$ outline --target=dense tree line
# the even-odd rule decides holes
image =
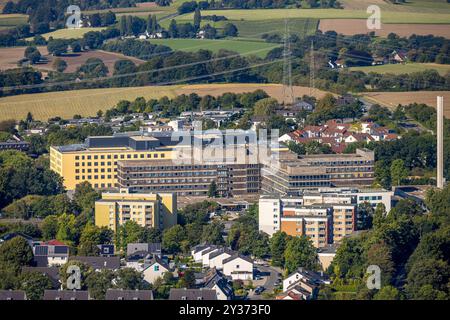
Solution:
[[[274,8],[341,8],[339,1],[333,0],[321,0],[323,1],[315,0],[213,0],[211,1],[187,1],[181,4],[178,8],[178,12],[181,14],[192,12],[197,8],[204,10],[225,9],[259,9],[263,8],[267,9]]]
[[[139,97],[133,101],[122,100],[115,106],[104,113],[107,120],[114,116],[130,114],[131,113],[145,113],[158,112],[163,117],[175,117],[186,111],[215,110],[219,107],[223,110],[230,110],[236,108],[252,109],[257,101],[268,97],[267,93],[262,90],[257,90],[253,92],[239,94],[231,93],[225,93],[220,96],[216,97],[208,95],[201,97],[194,93],[187,95],[183,94],[171,99],[165,96],[159,99],[153,99],[147,100],[143,97]]]
[[[62,181],[59,176],[48,168],[48,164],[46,159],[40,159],[34,160],[23,153],[16,151],[2,151],[0,154],[0,209],[14,200],[31,194],[40,195],[55,195],[63,191]]]

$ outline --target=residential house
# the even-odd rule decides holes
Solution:
[[[175,288],[170,288],[169,300],[217,300],[217,295],[215,290],[211,289],[202,289],[204,288],[196,289],[191,289],[183,288],[179,289]]]
[[[34,265],[38,267],[43,267],[60,266],[64,264],[68,261],[69,255],[69,250],[68,246],[56,241],[49,241],[49,242],[36,245],[33,247],[34,261]]]
[[[209,262],[211,254],[219,250],[220,248],[216,246],[211,246],[210,248],[204,251],[203,250],[202,257],[202,265],[205,267],[209,266],[210,260]]]
[[[169,267],[161,258],[156,255],[155,254],[148,264],[144,264],[144,268],[142,272],[143,272],[144,278],[145,281],[151,284],[155,282],[156,279],[161,278],[165,272],[170,272],[170,268]]]
[[[114,245],[112,244],[100,244],[102,245],[97,245],[97,246],[99,250],[99,256],[108,257],[114,256]]]
[[[24,266],[26,267],[22,267],[22,273],[29,272],[38,272],[49,277],[50,280],[54,289],[58,289],[61,287],[59,271],[59,267],[30,267]]]
[[[401,50],[394,50],[391,54],[391,59],[393,62],[400,63],[404,63],[408,60],[406,51]]]
[[[45,290],[44,293],[43,300],[89,300],[89,295],[88,291],[78,290]]]
[[[108,289],[105,296],[105,300],[154,300],[153,296],[153,292],[150,290],[133,290],[113,289]]]
[[[253,260],[248,257],[238,254],[232,256],[222,261],[223,267],[223,274],[227,276],[231,277],[232,280],[253,280]]]
[[[79,261],[88,265],[94,269],[96,271],[102,270],[105,269],[113,270],[118,270],[120,267],[120,258],[117,256],[108,257],[94,256],[73,256],[68,259],[71,261]]]
[[[322,272],[317,272],[306,270],[303,268],[299,268],[299,269],[287,276],[283,281],[283,290],[284,292],[288,290],[288,288],[295,284],[300,280],[308,281],[309,283],[316,284],[317,286],[323,283],[328,285],[330,282],[329,278]]]
[[[217,298],[217,300],[232,300],[234,296],[233,288],[231,284],[222,274],[218,272],[216,268],[212,268],[207,274],[205,278],[203,287],[210,289],[215,290]]]
[[[0,237],[0,244],[4,242],[8,241],[16,237],[20,237],[27,241],[30,246],[33,247],[34,242],[32,237],[29,236],[19,232],[13,232],[5,234],[4,235]]]
[[[303,268],[299,268],[297,271],[289,275],[283,282],[283,292],[275,298],[281,300],[308,300],[315,299],[317,295],[320,285],[324,283],[329,284],[330,282],[327,276],[321,273],[305,270]]]
[[[128,259],[132,258],[134,259],[136,258],[143,259],[145,256],[150,255],[152,256],[157,255],[161,258],[161,243],[131,243],[127,244],[127,255]]]
[[[220,248],[220,249],[213,252],[209,254],[209,267],[211,268],[215,268],[218,270],[222,270],[223,268],[223,261],[228,258],[237,253],[235,253],[235,252],[226,248]]]
[[[204,252],[212,248],[213,247],[217,247],[213,245],[202,244],[194,246],[191,250],[191,254],[195,262],[202,262],[203,258],[202,260],[203,252]]]
[[[25,291],[21,290],[0,290],[0,301],[11,300],[27,300]]]

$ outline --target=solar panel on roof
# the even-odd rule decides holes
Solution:
[[[54,253],[57,254],[64,254],[68,252],[68,247],[66,246],[55,246],[54,249]]]

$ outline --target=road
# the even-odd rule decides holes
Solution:
[[[261,280],[254,280],[253,283],[256,289],[257,286],[262,286],[265,288],[264,292],[272,292],[275,287],[276,280],[281,279],[281,277],[277,275],[282,272],[280,269],[275,267],[258,265],[257,268],[262,278]],[[252,290],[248,295],[248,299],[253,300],[261,300],[263,299],[262,295],[254,295]]]

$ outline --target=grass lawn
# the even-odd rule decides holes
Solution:
[[[259,57],[265,57],[268,52],[279,46],[276,44],[268,43],[260,41],[250,41],[237,38],[232,40],[227,39],[221,40],[199,39],[153,39],[148,41],[154,44],[166,45],[174,50],[177,50],[191,52],[197,51],[201,49],[209,50],[215,52],[219,51],[221,49],[225,49],[237,52],[243,54],[255,55]]]
[[[285,25],[284,20],[280,19],[279,20],[257,21],[243,21],[239,20],[235,21],[229,21],[236,25],[239,31],[239,36],[246,38],[261,38],[261,35],[265,33],[276,33],[280,34],[284,33]],[[314,34],[317,29],[319,21],[318,19],[309,19],[298,18],[296,19],[290,19],[288,23],[291,34],[296,34],[301,37],[308,35]]]
[[[349,18],[366,19],[370,15],[364,10],[321,9],[253,9],[251,10],[206,10],[202,11],[202,15],[213,15],[213,14],[226,16],[230,20],[248,20],[252,21],[259,20],[265,20],[303,18],[326,19],[351,19]],[[431,23],[436,24],[450,24],[450,14],[446,13],[414,12],[382,11],[382,23],[410,23],[427,24]],[[180,20],[193,20],[193,12],[179,17]]]
[[[103,27],[99,27],[95,28],[91,27],[86,27],[88,28],[70,29],[66,28],[53,31],[42,35],[44,38],[48,40],[50,36],[54,38],[55,39],[65,39],[78,38],[82,38],[84,34],[90,31],[100,31],[107,28]]]
[[[423,71],[429,69],[433,69],[437,71],[442,75],[444,75],[450,72],[450,65],[439,64],[431,63],[409,63],[405,64],[390,64],[377,66],[359,67],[353,67],[349,70],[356,71],[362,71],[366,73],[373,72],[383,74],[390,73],[398,75],[399,74],[404,74]]]

